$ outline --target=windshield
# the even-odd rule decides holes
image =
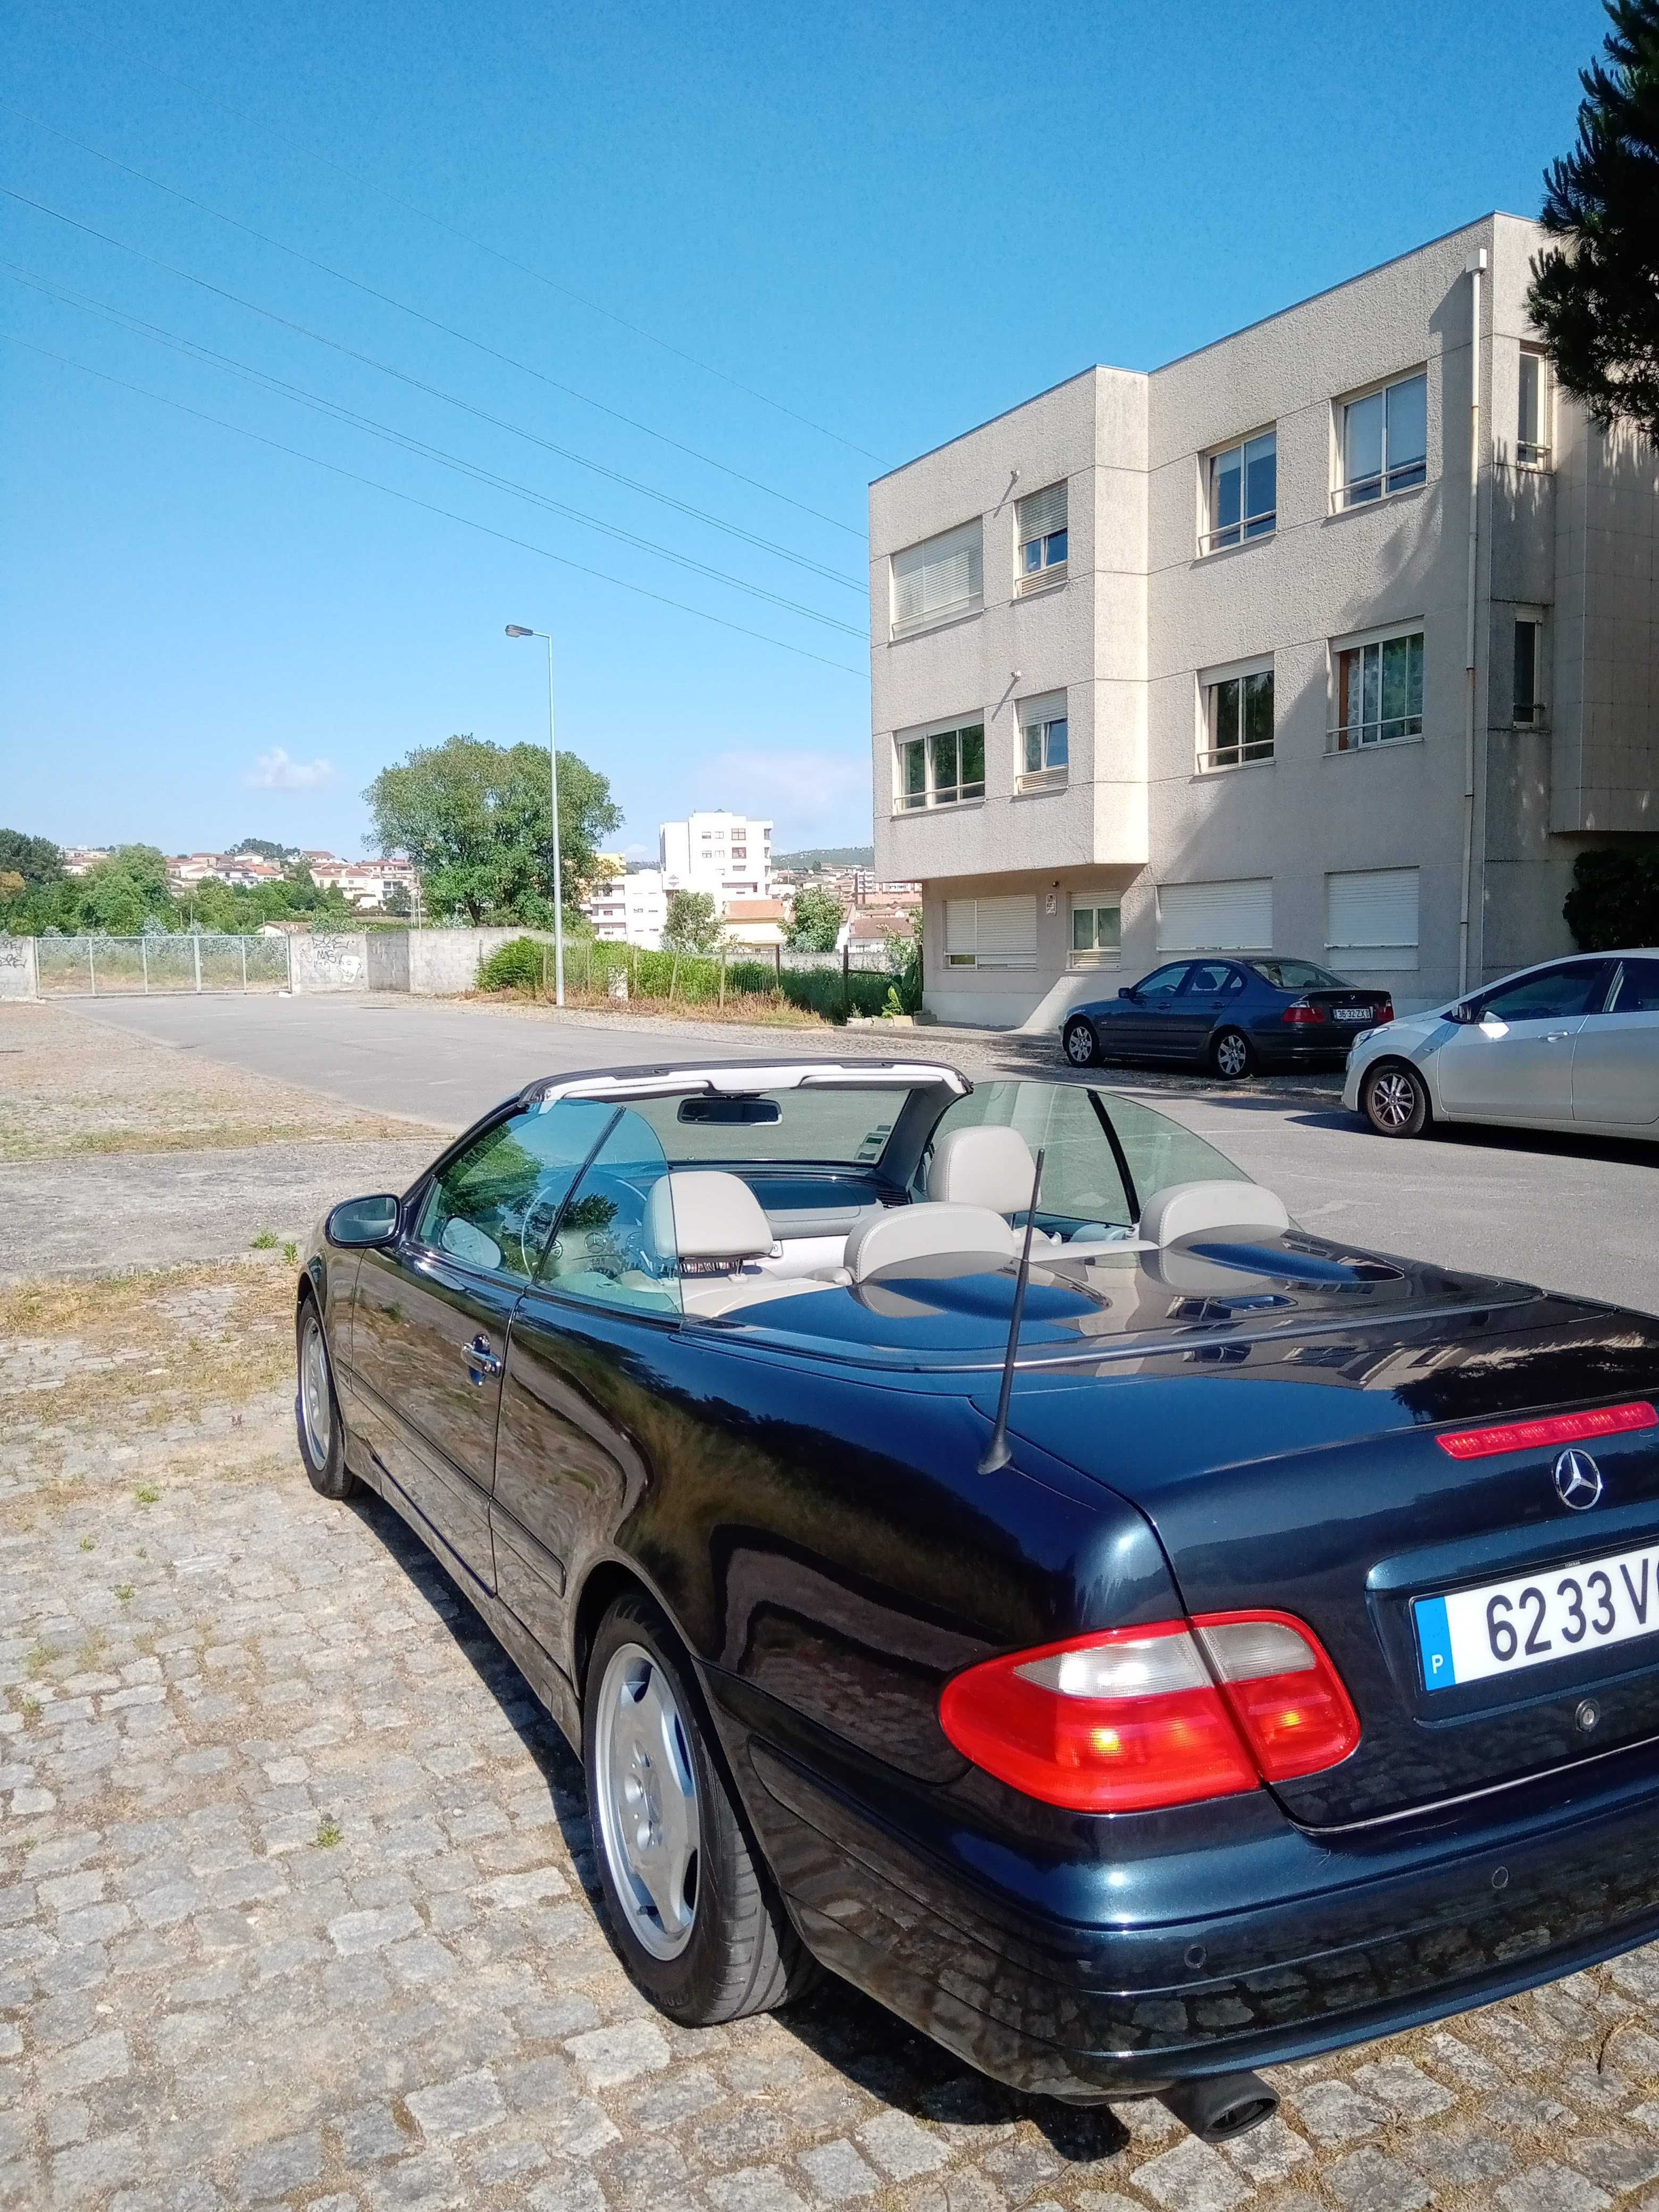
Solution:
[[[1347,980],[1311,963],[1295,959],[1255,960],[1249,963],[1254,971],[1275,988],[1292,991],[1301,991],[1311,988],[1350,988]]]
[[[913,1093],[904,1085],[843,1086],[760,1091],[750,1095],[776,1112],[776,1118],[749,1122],[682,1119],[681,1108],[702,1103],[677,1095],[633,1101],[630,1109],[652,1129],[671,1165],[741,1162],[770,1164],[873,1165],[879,1159],[899,1114]]]

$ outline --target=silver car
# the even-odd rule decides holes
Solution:
[[[1534,966],[1431,1012],[1395,1018],[1357,1039],[1348,1062],[1343,1103],[1386,1137],[1416,1136],[1435,1121],[1512,1125],[1659,1142],[1659,949],[1646,949],[1571,957]]]

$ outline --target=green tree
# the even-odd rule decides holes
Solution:
[[[384,910],[389,916],[409,917],[412,911],[412,900],[408,888],[403,883],[393,883],[384,899]]]
[[[499,919],[550,927],[552,918],[552,844],[547,754],[534,744],[500,747],[467,735],[452,737],[443,745],[412,750],[403,763],[383,769],[365,793],[381,851],[405,851],[420,872],[426,903],[434,918],[459,914],[475,924]],[[621,825],[606,778],[568,752],[558,756],[559,842],[564,902],[572,908],[592,874],[598,841]]]
[[[844,917],[844,908],[833,895],[821,887],[809,885],[796,895],[786,940],[791,949],[821,952],[834,951]]]
[[[0,827],[0,874],[19,876],[26,886],[44,887],[64,879],[64,852],[47,838]]]
[[[167,876],[167,857],[156,848],[135,844],[115,847],[107,860],[94,866],[79,882],[79,928],[89,933],[137,936],[150,916],[173,920],[176,905]]]
[[[684,951],[713,952],[720,947],[723,933],[712,894],[677,890],[667,896],[663,939],[664,947]]]
[[[1605,430],[1622,420],[1659,445],[1659,0],[1606,0],[1611,24],[1603,55],[1582,72],[1577,141],[1573,151],[1550,165],[1540,220],[1553,243],[1535,258],[1528,301],[1528,315],[1544,337],[1559,382]]]
[[[276,864],[286,862],[293,849],[269,840],[250,837],[242,840],[228,849],[232,855],[254,855]]]

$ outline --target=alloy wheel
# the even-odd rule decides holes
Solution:
[[[1417,1090],[1414,1079],[1402,1069],[1389,1068],[1374,1078],[1370,1087],[1370,1102],[1373,1120],[1389,1129],[1404,1129],[1409,1126],[1417,1109]]]
[[[1218,1038],[1214,1048],[1214,1060],[1217,1073],[1225,1080],[1237,1080],[1246,1075],[1249,1068],[1249,1050],[1247,1040],[1239,1031],[1229,1030]]]
[[[313,1309],[307,1313],[302,1333],[301,1359],[301,1414],[307,1451],[319,1471],[327,1466],[332,1441],[333,1413],[327,1354],[320,1322]]]
[[[1065,1048],[1067,1058],[1074,1066],[1085,1066],[1092,1063],[1096,1056],[1097,1048],[1092,1030],[1087,1023],[1080,1021],[1071,1024],[1065,1036]]]
[[[599,1687],[595,1759],[599,1837],[616,1892],[634,1936],[653,1958],[668,1960],[678,1955],[690,1940],[696,1917],[702,1823],[687,1729],[665,1671],[644,1647],[629,1642],[612,1653]]]

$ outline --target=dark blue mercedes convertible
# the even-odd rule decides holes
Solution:
[[[1274,2098],[1250,2069],[1409,2027],[1565,1973],[1659,1936],[1659,1320],[1322,1240],[1196,1138],[1146,1108],[1083,1085],[969,1081],[945,1066],[876,1062],[658,1068],[538,1082],[460,1138],[407,1192],[337,1206],[307,1255],[298,1288],[299,1432],[311,1481],[333,1498],[365,1482],[409,1521],[502,1641],[582,1757],[613,1939],[638,1984],[676,2021],[706,2025],[784,2002],[821,1962],[991,2075],[1079,2101],[1158,2095],[1212,2137],[1264,2118]]]

